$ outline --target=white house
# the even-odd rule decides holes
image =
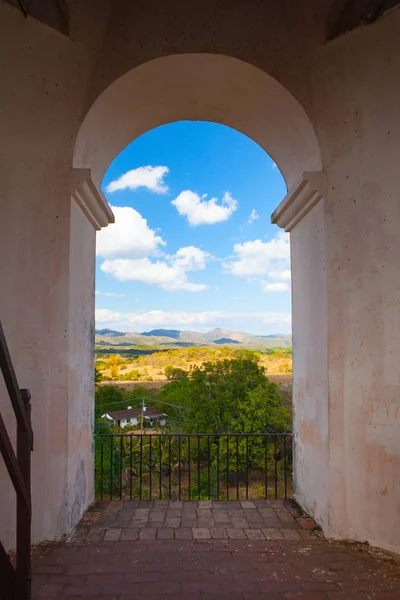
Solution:
[[[150,406],[146,407],[133,408],[129,405],[127,409],[112,411],[102,415],[102,417],[108,419],[112,425],[118,425],[122,428],[129,426],[137,426],[139,423],[139,419],[143,411],[144,426],[166,426],[166,419],[167,415],[156,408]]]

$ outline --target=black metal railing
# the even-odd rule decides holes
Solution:
[[[95,434],[95,492],[97,498],[193,500],[224,500],[285,498],[292,497],[292,434],[167,434],[150,432],[141,434]]]
[[[30,464],[31,452],[33,448],[33,435],[31,426],[30,405],[30,394],[28,390],[19,388],[2,327],[0,322],[0,367],[17,422],[16,455],[1,414],[0,415],[0,451],[16,493],[17,500],[16,539],[16,569],[0,541],[0,597],[12,600],[30,600],[31,596],[31,484],[30,479],[31,471]]]

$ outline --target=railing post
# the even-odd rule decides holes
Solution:
[[[17,538],[16,571],[17,593],[17,600],[30,600],[31,596],[31,503],[27,506],[20,497],[17,500]],[[31,497],[31,452],[33,449],[32,438],[29,430],[27,431],[21,423],[17,423],[17,458],[21,473],[27,488],[29,497]],[[27,389],[20,390],[22,399],[24,403],[29,424],[31,420],[31,414],[30,394]]]

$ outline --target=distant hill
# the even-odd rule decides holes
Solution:
[[[105,328],[105,329],[96,330],[95,333],[96,335],[100,335],[110,337],[118,337],[125,334],[121,334],[121,332],[110,329]]]
[[[175,348],[182,347],[234,345],[246,348],[265,349],[276,347],[290,348],[292,344],[292,336],[287,334],[257,335],[217,328],[205,333],[165,329],[156,329],[141,333],[135,332],[120,332],[109,329],[95,330],[95,341],[97,345],[106,346],[127,346]]]
[[[148,337],[152,336],[163,337],[168,337],[174,339],[179,339],[181,334],[182,333],[178,330],[177,330],[156,329],[148,332],[142,332],[141,335]]]
[[[240,342],[236,340],[228,338],[220,338],[218,339],[213,341],[214,344],[222,344],[220,345],[229,344],[240,344]]]

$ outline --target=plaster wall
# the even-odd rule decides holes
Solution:
[[[75,200],[71,198],[70,211],[69,304],[68,390],[68,444],[67,485],[67,530],[71,531],[93,499],[94,485],[93,439],[94,411],[93,397],[94,381],[94,299],[95,263],[95,230]]]
[[[89,437],[74,430],[80,417],[89,427],[92,378],[90,364],[93,293],[93,268],[79,260],[79,248],[93,260],[94,235],[77,206],[71,204],[70,167],[92,168],[98,186],[107,163],[125,144],[148,128],[179,118],[220,120],[250,135],[278,159],[291,193],[301,169],[324,169],[328,177],[323,199],[292,229],[294,309],[297,497],[316,517],[329,535],[364,539],[388,548],[399,549],[399,387],[400,338],[399,329],[399,178],[397,160],[400,138],[398,99],[400,95],[400,10],[387,15],[380,21],[325,45],[325,22],[331,4],[314,0],[306,4],[226,1],[189,4],[176,0],[157,10],[153,1],[145,4],[88,0],[84,3],[71,3],[71,36],[70,40],[1,3],[0,70],[3,78],[0,114],[0,253],[0,311],[21,386],[31,388],[35,447],[33,458],[33,541],[67,534],[89,500],[91,459]],[[252,95],[253,83],[262,74],[258,71],[248,80],[245,71],[218,69],[198,60],[191,70],[188,52],[226,55],[244,61],[268,73],[264,97],[275,89],[283,90],[284,104]],[[13,494],[5,483],[2,470],[0,524],[3,544],[12,545]],[[140,76],[163,56],[186,54],[166,79],[155,69],[141,96]],[[312,133],[317,154],[298,142],[301,121]],[[1,391],[0,404],[8,422],[12,421],[7,399]],[[97,109],[103,100],[111,111],[103,121]],[[111,93],[129,79],[125,98]],[[283,145],[278,136],[287,123]],[[139,66],[133,80],[128,72]]]
[[[73,514],[81,512],[91,493],[91,457],[86,440],[76,442],[69,434],[69,423],[76,422],[82,410],[81,402],[88,402],[89,390],[92,386],[92,371],[88,369],[82,389],[82,372],[70,375],[78,363],[84,368],[88,361],[88,339],[79,347],[76,319],[71,331],[70,323],[71,275],[75,283],[85,272],[89,277],[86,289],[93,287],[94,234],[90,234],[91,253],[85,244],[79,245],[80,236],[89,232],[79,229],[75,212],[71,210],[69,176],[74,138],[79,126],[86,92],[85,81],[92,67],[94,42],[98,33],[92,31],[89,2],[80,11],[80,20],[74,30],[80,39],[75,43],[40,23],[24,18],[20,12],[0,3],[0,69],[2,84],[0,115],[0,315],[20,386],[30,389],[32,396],[32,420],[35,439],[32,466],[33,542],[58,538],[70,532],[72,508],[78,501],[81,506]],[[0,458],[0,538],[6,549],[15,545],[15,494]],[[0,388],[0,409],[10,433],[14,435],[15,421],[6,391]],[[89,269],[80,274],[72,266],[78,264],[77,249],[88,254]],[[86,300],[85,310],[93,320],[93,289]],[[84,476],[77,480],[82,471],[80,458],[84,452],[85,456]],[[75,437],[84,436],[79,427],[74,433]],[[81,337],[90,332],[87,327],[82,329]],[[86,480],[84,494],[81,479]],[[86,406],[88,419],[91,408]]]
[[[319,112],[316,124],[328,177],[325,204],[325,230],[326,250],[330,452],[330,500],[328,533],[336,537],[350,537],[398,551],[400,547],[400,380],[400,237],[398,233],[400,210],[398,160],[400,144],[400,118],[398,107],[400,92],[400,14],[397,10],[375,26],[361,29],[325,48],[320,57],[326,64],[320,83],[313,89],[316,106],[329,106],[329,110]]]
[[[397,551],[400,547],[400,383],[398,366],[400,355],[400,241],[398,227],[400,215],[398,161],[400,142],[400,119],[398,111],[400,92],[399,38],[400,14],[397,10],[373,26],[359,29],[321,48],[314,60],[310,75],[312,105],[306,109],[316,130],[325,175],[321,201],[291,231],[293,288],[294,384],[296,443],[296,499],[315,516],[327,534],[334,537],[356,539]],[[325,261],[326,292],[316,291],[322,272],[316,257]],[[322,211],[320,221],[324,237],[317,236],[316,208]],[[326,310],[324,343],[320,316]],[[326,457],[327,474],[321,469],[320,454]],[[315,328],[309,318],[309,309],[316,320]],[[328,434],[327,449],[324,441],[327,430]],[[314,356],[312,346],[320,352]]]
[[[290,236],[291,250],[292,285],[293,357],[293,403],[295,450],[294,480],[295,488],[295,497],[309,514],[313,514],[317,522],[326,530],[329,523],[328,511],[330,502],[329,477],[329,445],[328,384],[327,289],[325,219],[324,199],[322,200],[293,229]]]

